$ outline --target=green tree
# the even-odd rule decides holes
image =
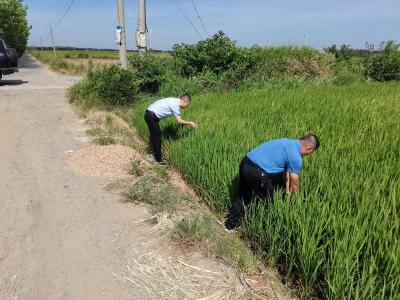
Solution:
[[[22,4],[23,0],[0,0],[0,38],[5,40],[8,46],[16,49],[19,55],[23,54],[26,48],[28,40],[30,28],[27,22],[26,14],[27,7]]]
[[[381,43],[380,50],[377,54],[370,55],[365,62],[365,75],[368,77],[379,81],[400,80],[400,45],[394,41],[389,41],[385,43]]]
[[[234,41],[232,41],[224,32],[220,31],[211,37],[205,40],[200,41],[194,45],[181,44],[173,46],[173,50],[171,54],[175,63],[180,71],[182,75],[189,76],[197,75],[206,71],[210,71],[217,75],[229,69],[231,65],[237,56],[238,50]]]

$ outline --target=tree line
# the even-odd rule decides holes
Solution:
[[[23,0],[0,0],[0,39],[3,39],[10,48],[15,48],[19,56],[20,56],[25,52],[27,45],[29,34],[31,28],[28,24],[27,19],[27,7],[23,5]]]

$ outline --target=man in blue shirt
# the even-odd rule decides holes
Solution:
[[[297,140],[285,138],[268,141],[248,152],[242,161],[240,166],[239,177],[239,194],[233,203],[225,223],[226,228],[230,230],[239,226],[244,215],[244,207],[250,203],[253,199],[258,198],[268,201],[273,197],[275,190],[286,190],[286,193],[298,192],[299,188],[299,178],[304,156],[312,154],[319,146],[319,138],[313,134],[308,134]]]
[[[194,130],[198,127],[194,122],[182,120],[181,116],[180,109],[185,109],[191,104],[191,98],[187,93],[179,98],[165,98],[157,101],[150,105],[147,109],[145,113],[144,118],[148,126],[150,133],[150,143],[153,153],[154,158],[158,163],[162,164],[166,164],[162,157],[161,150],[161,133],[159,123],[159,121],[167,117],[171,116],[175,116],[177,122],[182,125],[190,125]]]

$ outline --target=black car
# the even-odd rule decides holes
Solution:
[[[0,39],[0,81],[3,75],[9,75],[18,72],[18,58],[16,50],[12,48],[8,48],[5,43],[4,40]]]

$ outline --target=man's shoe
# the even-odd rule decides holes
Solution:
[[[150,162],[155,162],[155,159],[153,155],[152,154],[148,154],[147,156],[146,154],[146,159]]]
[[[162,159],[162,160],[156,162],[160,165],[164,165],[163,166],[167,165],[167,161]]]
[[[225,232],[230,233],[236,233],[240,231],[241,226],[240,226],[230,229],[226,228],[226,227],[224,228]]]

